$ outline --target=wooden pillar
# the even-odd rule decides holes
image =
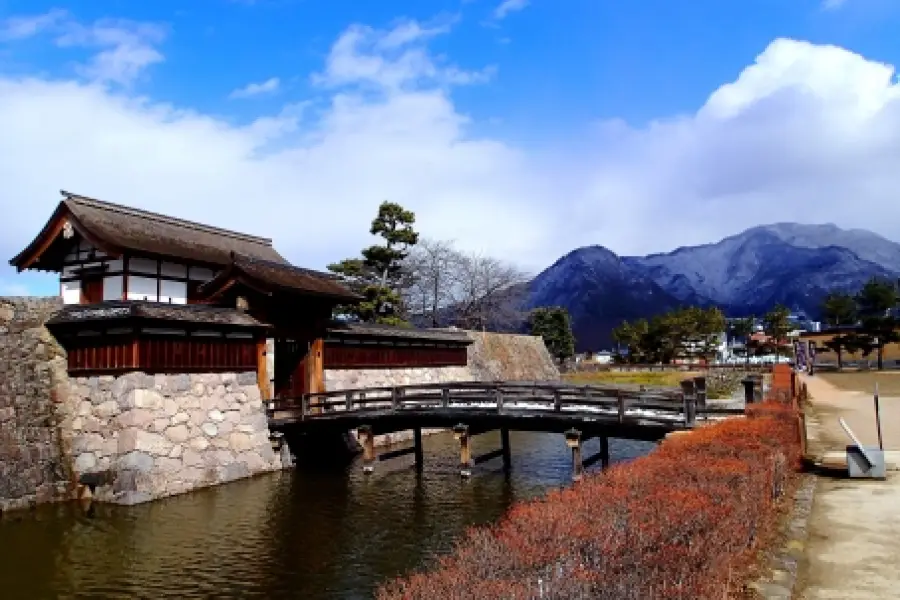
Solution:
[[[741,382],[744,387],[744,396],[746,405],[753,404],[755,401],[755,391],[754,393],[755,380],[749,377],[742,380]]]
[[[684,418],[686,427],[693,427],[696,419],[696,401],[695,382],[691,379],[686,379],[681,382],[681,386],[682,390]]]
[[[414,440],[415,462],[416,471],[420,473],[423,471],[424,462],[422,440],[422,431],[420,427],[416,427],[414,430]]]
[[[693,378],[697,407],[702,408],[706,408],[707,402],[707,380],[705,376],[698,376]]]
[[[509,429],[504,427],[500,430],[501,436],[501,441],[503,465],[504,471],[508,472],[511,468],[511,450],[509,436]]]
[[[565,432],[566,443],[572,452],[573,480],[577,481],[581,480],[583,472],[583,468],[581,446],[581,432],[575,429],[571,429]]]
[[[257,381],[262,400],[265,402],[271,399],[269,387],[269,378],[267,368],[267,343],[265,335],[257,338],[256,342],[257,364]]]
[[[324,340],[321,336],[310,342],[307,358],[307,389],[309,393],[320,393],[325,392],[324,369]]]
[[[467,425],[459,424],[453,428],[454,437],[460,442],[460,476],[467,477],[471,475],[471,468],[472,464],[469,440],[469,429]]]
[[[600,436],[600,441],[601,465],[604,470],[608,468],[610,464],[609,441],[608,437],[604,436]]]
[[[360,426],[357,431],[358,438],[363,448],[363,471],[370,474],[374,469],[374,464],[377,459],[374,444],[374,436],[370,426]]]

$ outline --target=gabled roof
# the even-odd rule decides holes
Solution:
[[[198,292],[202,297],[213,300],[238,284],[267,295],[277,292],[283,292],[317,296],[343,302],[355,302],[361,298],[347,288],[336,276],[330,274],[297,267],[288,264],[266,260],[233,252],[229,266],[217,274],[215,278],[201,286]]]
[[[21,270],[28,268],[41,268],[41,256],[61,234],[67,222],[85,239],[111,256],[119,256],[125,252],[178,259],[214,266],[225,266],[230,263],[232,252],[277,263],[286,263],[285,259],[276,252],[270,239],[253,236],[94,199],[61,190],[63,199],[43,229],[27,248],[11,260],[10,264]]]

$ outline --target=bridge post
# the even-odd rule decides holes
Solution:
[[[464,424],[459,424],[453,427],[454,437],[460,442],[460,473],[462,477],[470,477],[472,464],[471,457],[471,452],[469,442],[469,427]]]
[[[501,434],[501,440],[503,464],[504,471],[508,472],[511,468],[511,450],[509,436],[509,428],[503,427],[500,432]]]
[[[698,376],[693,378],[696,398],[696,403],[699,408],[706,408],[707,400],[707,378],[704,376]]]
[[[616,390],[617,404],[617,413],[618,421],[620,424],[624,422],[626,410],[626,400],[624,395],[621,390]]]
[[[573,480],[578,481],[582,479],[583,468],[581,448],[581,432],[573,428],[565,432],[566,444],[572,451],[573,473]]]
[[[363,462],[364,460],[363,471],[370,474],[374,469],[374,464],[377,459],[374,443],[374,437],[371,426],[363,425],[357,429],[357,435],[363,448]]]
[[[610,463],[609,442],[609,438],[606,436],[601,436],[600,439],[601,466],[603,470],[607,469]]]
[[[749,377],[741,381],[744,387],[745,405],[753,404],[755,401],[755,394],[754,392],[755,380]]]
[[[684,410],[685,425],[688,427],[693,427],[696,420],[696,403],[695,382],[689,378],[681,382]]]
[[[420,473],[423,471],[424,460],[423,456],[422,435],[421,427],[416,427],[414,430],[414,440],[415,462],[416,471]]]

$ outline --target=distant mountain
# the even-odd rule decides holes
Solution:
[[[537,276],[531,284],[529,305],[534,306],[561,305],[570,309],[579,349],[607,347],[611,344],[609,331],[624,319],[648,317],[680,305],[718,305],[730,316],[761,314],[779,303],[812,316],[819,316],[823,297],[832,290],[855,291],[873,276],[900,278],[900,245],[865,230],[844,230],[832,225],[804,225],[790,222],[752,228],[713,244],[679,248],[669,253],[637,257],[619,257],[602,246],[584,247],[569,253]]]

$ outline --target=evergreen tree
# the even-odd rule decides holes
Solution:
[[[778,305],[763,316],[763,328],[766,335],[770,338],[773,345],[776,356],[779,356],[781,347],[787,340],[787,335],[792,329],[789,321],[790,313],[789,309],[781,305]]]
[[[835,292],[828,295],[823,304],[823,313],[826,324],[835,327],[854,325],[857,321],[857,308],[855,299],[848,294]],[[842,334],[838,333],[824,345],[836,353],[838,362],[838,370],[842,369],[842,358],[844,350],[851,351],[851,347],[856,348],[858,344],[854,334]]]
[[[568,311],[562,307],[546,307],[534,309],[529,316],[529,326],[531,334],[542,337],[547,348],[551,355],[561,362],[573,356],[575,349],[575,338],[572,330],[570,317]]]
[[[350,315],[366,322],[396,325],[406,324],[402,302],[401,290],[405,282],[403,264],[409,252],[409,248],[418,242],[418,234],[412,227],[415,222],[415,215],[398,204],[384,201],[380,206],[377,215],[371,224],[370,233],[381,237],[384,241],[364,249],[361,258],[346,259],[338,263],[328,265],[328,269],[341,277],[349,287],[364,297],[357,305],[337,307],[340,313]]]
[[[883,369],[883,363],[884,345],[900,340],[900,335],[896,332],[897,320],[893,314],[898,302],[898,291],[893,281],[874,278],[865,284],[855,298],[857,310],[861,322],[860,341],[861,346],[877,350],[877,362],[879,371]]]

